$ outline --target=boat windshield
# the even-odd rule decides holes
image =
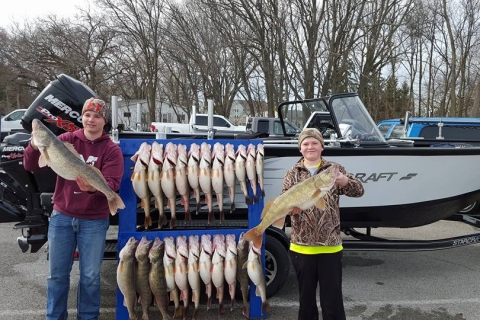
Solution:
[[[357,94],[339,94],[326,98],[286,102],[279,105],[279,115],[283,120],[287,120],[294,124],[300,128],[311,127],[315,127],[320,130],[326,140],[338,138],[344,138],[357,139],[361,142],[371,141],[380,142],[386,141],[361,101]]]

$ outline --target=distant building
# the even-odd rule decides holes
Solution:
[[[148,130],[149,123],[147,123],[148,105],[146,99],[141,99],[139,100],[128,100],[130,101],[123,100],[118,102],[118,111],[117,118],[119,124],[123,124],[125,128],[137,129],[138,116],[138,109],[140,106],[140,122],[143,126],[147,126],[147,128],[142,127],[142,130]],[[151,119],[154,121],[172,123],[188,123],[187,113],[179,107],[176,108],[176,114],[172,107],[167,103],[156,100],[156,113],[155,115],[156,119]],[[180,119],[178,119],[177,114],[178,114]]]

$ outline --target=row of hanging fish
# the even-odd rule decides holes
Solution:
[[[139,149],[131,158],[135,163],[131,179],[134,191],[141,200],[141,206],[145,212],[145,218],[144,225],[146,229],[153,225],[150,213],[150,200],[152,195],[155,199],[155,206],[159,211],[158,228],[162,228],[167,222],[164,210],[165,204],[171,211],[170,228],[176,228],[176,203],[177,193],[181,198],[181,203],[185,209],[185,221],[191,221],[190,207],[190,195],[192,190],[196,205],[196,214],[200,213],[200,193],[203,192],[208,209],[208,224],[212,223],[215,219],[213,211],[213,193],[215,193],[220,213],[220,221],[224,222],[223,203],[224,186],[227,186],[231,204],[230,212],[235,211],[235,190],[236,180],[238,180],[247,205],[258,203],[258,193],[265,197],[263,176],[264,166],[264,148],[262,144],[245,146],[241,144],[235,149],[233,144],[228,143],[224,145],[218,142],[213,145],[213,151],[210,144],[204,142],[200,145],[193,142],[187,152],[187,145],[168,142],[165,147],[155,141],[150,145],[146,142],[142,143]],[[253,199],[249,196],[247,188],[247,179],[250,183],[253,193]],[[257,180],[261,189],[257,191]]]
[[[136,305],[140,301],[142,312],[142,319],[149,319],[149,307],[153,301],[158,308],[164,320],[171,319],[168,312],[169,301],[173,301],[175,309],[173,316],[187,318],[189,311],[189,297],[195,306],[191,319],[196,319],[199,306],[201,281],[205,284],[207,300],[207,311],[211,309],[213,287],[215,287],[218,301],[218,315],[223,314],[224,294],[225,281],[227,283],[231,302],[230,311],[234,310],[236,283],[240,283],[243,303],[242,314],[249,319],[249,304],[248,300],[249,286],[249,278],[256,287],[256,295],[262,299],[262,316],[268,307],[266,295],[266,283],[260,258],[261,254],[248,242],[244,238],[241,233],[237,244],[234,234],[215,234],[212,239],[211,234],[195,235],[186,236],[166,237],[162,241],[157,237],[153,240],[148,240],[145,236],[139,241],[132,236],[120,252],[117,273],[117,283],[124,298],[124,306],[128,309],[129,319],[136,319]]]

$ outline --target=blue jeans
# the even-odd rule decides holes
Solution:
[[[70,275],[74,259],[74,252],[78,245],[80,277],[77,294],[77,320],[98,319],[100,311],[100,279],[101,265],[103,261],[106,237],[106,232],[109,227],[109,219],[92,220],[73,218],[54,210],[50,218],[48,233],[48,242],[50,275],[47,280],[47,320],[62,320],[68,317],[67,307],[68,295],[70,287]]]

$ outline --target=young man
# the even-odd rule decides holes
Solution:
[[[47,320],[60,319],[67,319],[67,304],[70,285],[70,275],[74,259],[74,250],[78,245],[80,276],[77,295],[77,319],[98,319],[100,312],[100,273],[103,260],[106,236],[109,225],[109,209],[107,199],[103,193],[97,191],[84,179],[79,177],[74,181],[69,181],[57,176],[55,191],[53,197],[53,211],[49,219],[48,242],[50,274],[47,280]],[[71,143],[87,163],[100,169],[110,188],[117,191],[120,185],[124,169],[121,149],[113,142],[104,130],[104,126],[108,124],[109,111],[107,106],[103,100],[91,98],[86,101],[82,110],[82,123],[84,128],[76,131],[62,134],[57,138],[63,141]],[[24,166],[26,170],[33,171],[39,170],[38,161],[40,154],[32,139],[24,154]]]
[[[364,192],[361,182],[351,174],[347,173],[344,167],[337,164],[339,171],[334,186],[324,197],[326,206],[324,210],[314,207],[304,211],[298,208],[291,212],[291,234],[290,255],[292,263],[295,269],[299,285],[300,305],[298,316],[298,320],[318,320],[318,309],[316,301],[316,294],[317,286],[320,286],[320,303],[323,320],[345,320],[345,315],[342,290],[342,240],[340,230],[340,220],[339,199],[340,195],[346,195],[352,197],[361,197]],[[298,145],[303,157],[286,173],[283,184],[283,192],[302,181],[321,172],[333,164],[322,157],[322,153],[324,149],[324,141],[321,133],[316,128],[309,128],[302,131],[299,136]]]

